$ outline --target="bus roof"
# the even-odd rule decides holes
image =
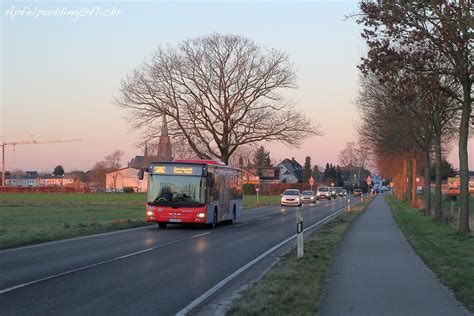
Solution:
[[[174,160],[171,162],[185,163],[189,163],[206,164],[216,165],[227,166],[222,162],[214,160],[206,160],[192,159],[188,160],[182,159],[184,160],[177,159],[179,160]]]

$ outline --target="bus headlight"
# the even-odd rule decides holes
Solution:
[[[198,213],[197,216],[199,218],[203,218],[207,215],[204,213]]]
[[[147,211],[147,215],[150,216],[154,215],[153,214],[153,212],[151,211]]]

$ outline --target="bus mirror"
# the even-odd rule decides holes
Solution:
[[[138,178],[139,180],[143,180],[144,178],[144,170],[142,169],[140,169],[138,173]]]
[[[207,185],[210,189],[211,188],[214,186],[214,174],[210,173],[208,173],[207,178]]]

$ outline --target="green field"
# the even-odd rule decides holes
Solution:
[[[99,233],[139,226],[147,224],[144,219],[144,195],[125,194],[121,195],[109,194],[0,194],[0,249],[15,247],[36,243]]]
[[[109,194],[105,193],[91,194],[18,194],[0,193],[0,249],[22,246],[42,242],[81,236],[146,225],[145,216],[145,204],[146,198],[145,194]],[[259,205],[279,204],[280,196],[266,197],[259,197]],[[256,196],[249,195],[244,198],[245,209],[256,206]]]
[[[43,194],[25,193],[27,194],[19,193],[0,193],[0,204],[6,202],[44,202],[59,203],[74,202],[78,203],[80,202],[87,203],[85,202],[104,203],[117,203],[121,202],[126,203],[135,203],[145,205],[146,197],[145,193],[128,194],[118,193],[88,193],[84,194],[68,193],[51,193]]]

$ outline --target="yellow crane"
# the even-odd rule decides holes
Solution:
[[[34,140],[24,141],[19,141],[1,142],[0,145],[2,148],[2,189],[5,185],[5,146],[11,145],[12,146],[20,145],[39,144],[58,143],[71,142],[82,141],[82,139],[57,140],[47,140],[39,141],[32,139]]]

